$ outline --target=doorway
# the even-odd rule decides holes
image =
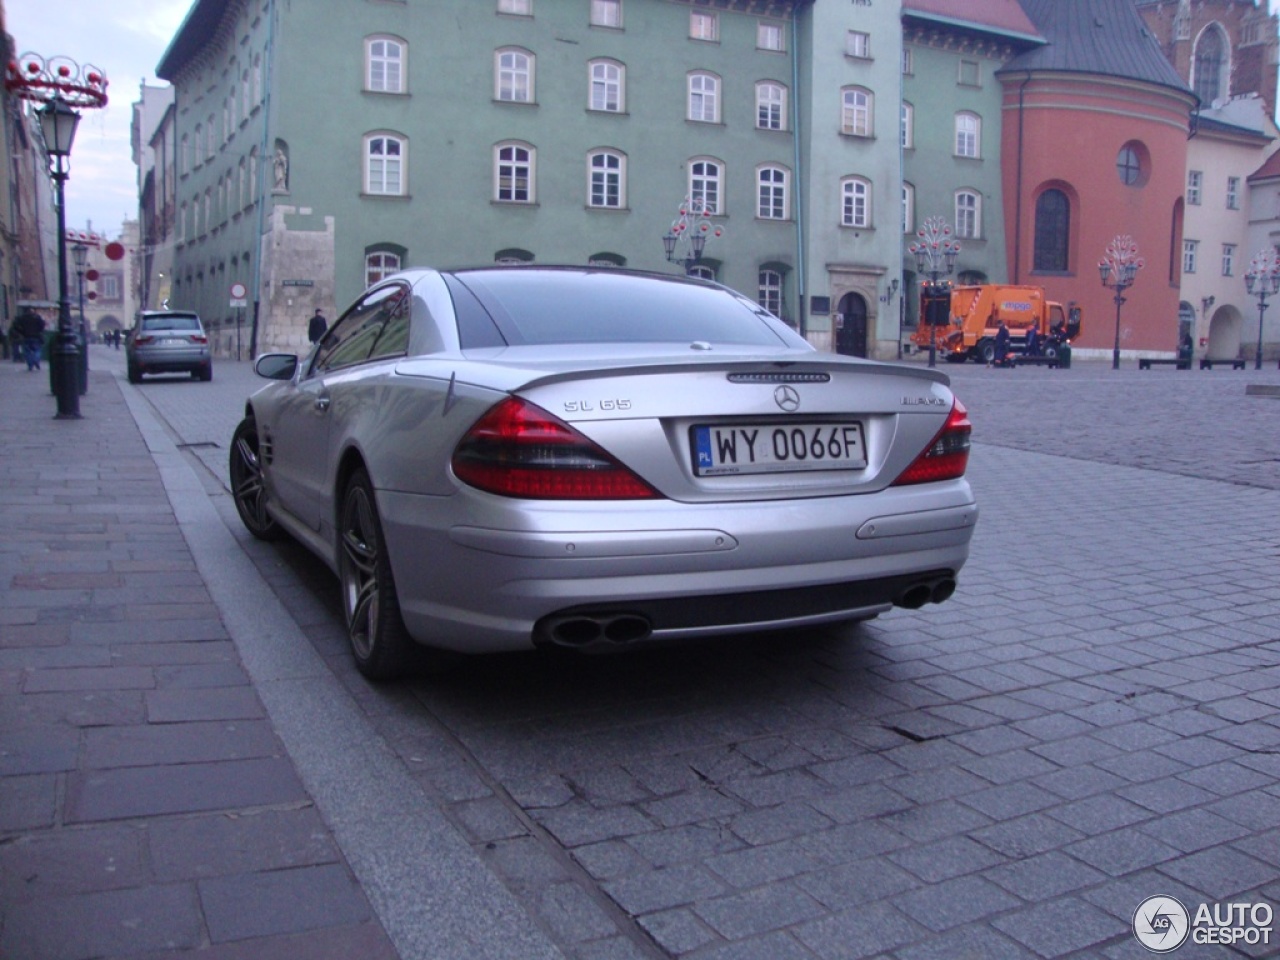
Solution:
[[[868,320],[867,302],[859,293],[848,293],[839,300],[837,319],[836,349],[839,354],[864,358],[868,356],[867,346]]]

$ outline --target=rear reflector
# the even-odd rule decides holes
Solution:
[[[966,470],[970,446],[971,425],[965,408],[957,398],[944,426],[930,443],[891,485],[897,486],[950,480],[963,476]]]
[[[517,397],[507,397],[481,417],[457,445],[452,460],[453,472],[460,480],[479,489],[505,496],[535,499],[597,500],[654,499],[661,495],[578,431],[535,405]]]

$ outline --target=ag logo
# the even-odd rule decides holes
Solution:
[[[1154,896],[1143,901],[1135,912],[1132,924],[1135,936],[1141,945],[1151,952],[1161,954],[1172,952],[1185,942],[1190,931],[1190,917],[1185,907],[1176,899],[1166,896]]]

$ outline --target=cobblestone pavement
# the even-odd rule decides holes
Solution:
[[[983,512],[957,595],[942,606],[895,612],[854,628],[733,640],[610,658],[515,656],[465,661],[449,672],[393,687],[371,688],[352,672],[342,645],[333,577],[297,547],[240,543],[421,791],[421,803],[438,806],[563,955],[575,958],[959,958],[1146,957],[1131,930],[1135,909],[1148,896],[1174,896],[1187,906],[1280,900],[1280,402],[1244,394],[1246,383],[1280,384],[1280,371],[1140,371],[1079,362],[1071,370],[945,368],[976,423],[970,475]],[[226,441],[251,378],[244,365],[220,364],[213,384],[149,381],[137,389],[211,471],[209,487],[223,517],[234,527],[233,510],[212,478],[225,476]],[[1176,957],[1280,956],[1273,924],[1269,943],[1185,944]]]

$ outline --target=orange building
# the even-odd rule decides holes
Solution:
[[[1002,154],[1003,194],[1010,282],[1043,285],[1049,299],[1081,305],[1086,319],[1077,348],[1111,350],[1118,336],[1121,351],[1171,351],[1177,348],[1182,225],[1188,133],[1197,99],[1170,65],[1134,7],[1133,0],[1022,0],[1023,8],[1048,43],[1011,60],[997,73],[1003,86]],[[1112,291],[1102,285],[1098,265],[1113,237],[1131,235],[1146,263],[1125,295],[1119,326]]]

